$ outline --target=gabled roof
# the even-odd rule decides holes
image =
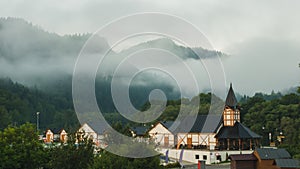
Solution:
[[[195,122],[191,129],[187,132],[190,133],[215,133],[218,129],[222,123],[222,116],[220,115],[197,115]],[[187,133],[186,129],[177,128],[174,132],[177,133]],[[190,123],[192,120],[188,117],[180,123],[183,123],[179,125],[184,126],[185,123]]]
[[[86,123],[85,123],[81,126],[79,130],[83,128],[85,126],[89,128],[91,130],[99,135],[99,134],[103,134],[105,130],[104,125],[101,123],[95,123],[91,121],[92,122]],[[87,132],[86,130],[85,132]]]
[[[232,87],[232,85],[230,82],[230,87],[226,98],[225,105],[226,106],[227,106],[233,109],[236,109],[238,105],[238,102],[235,96],[235,94]]]
[[[108,129],[106,125],[104,124],[106,123],[96,121],[92,120],[94,121],[89,121],[88,123],[91,128],[98,134],[103,134],[105,131],[106,130]]]
[[[229,158],[230,159],[233,161],[255,161],[258,159],[252,154],[233,154],[235,155],[230,155]]]
[[[219,139],[235,139],[244,138],[248,139],[253,138],[261,138],[261,136],[255,133],[248,128],[243,125],[239,122],[235,122],[234,126],[223,126],[220,130],[215,137]]]
[[[58,133],[61,134],[67,134],[67,132],[63,129]]]
[[[45,132],[45,134],[49,133],[53,134],[54,133],[50,130],[52,129],[47,129]]]
[[[274,162],[278,167],[285,168],[300,168],[300,165],[298,160],[292,159],[275,159],[275,162]]]
[[[255,150],[258,154],[261,159],[263,160],[280,159],[287,159],[291,158],[291,155],[284,149],[280,149],[264,148],[256,148]]]

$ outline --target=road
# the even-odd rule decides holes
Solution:
[[[208,165],[207,164],[206,169],[230,169],[230,164],[221,164],[217,165]],[[197,166],[198,165],[188,165],[184,167],[187,169],[198,169]]]

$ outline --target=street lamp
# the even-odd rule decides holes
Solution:
[[[265,132],[266,127],[264,126],[262,126],[263,134],[263,138],[262,143],[263,145],[267,145],[268,143],[268,138],[264,137],[266,136],[266,130]]]
[[[37,116],[37,120],[36,118],[37,122],[36,120],[37,126],[37,131],[39,131],[39,116],[40,112],[37,112],[36,114]]]

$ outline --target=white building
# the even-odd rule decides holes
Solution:
[[[98,132],[89,125],[86,123],[84,123],[78,130],[76,136],[77,134],[77,138],[82,139],[86,138],[89,139],[93,140],[93,141],[97,146],[101,146],[101,147],[105,145],[104,140],[104,136],[103,132],[99,132],[98,130]],[[78,141],[79,140],[75,141],[78,142]]]
[[[176,128],[175,131],[171,131],[170,129],[173,124],[173,121],[163,122],[159,122],[152,127],[148,132],[150,137],[159,147],[166,148],[175,148],[180,149],[178,148],[201,149],[214,149],[216,145],[216,140],[215,136],[217,131],[221,125],[221,116],[213,115],[208,116],[206,115],[198,115],[192,128],[187,132],[180,128]],[[204,124],[207,122],[207,125]]]
[[[248,154],[252,153],[254,148],[260,146],[260,142],[261,136],[255,133],[245,126],[240,121],[240,108],[231,84],[230,86],[223,110],[215,115],[197,115],[196,119],[193,117],[186,117],[180,122],[180,126],[174,129],[170,125],[167,127],[162,123],[156,124],[153,128],[149,130],[149,135],[155,139],[160,144],[158,150],[162,153],[169,149],[169,157],[172,158],[179,159],[179,154],[184,148],[182,160],[196,163],[200,160],[205,160],[207,164],[223,161],[228,159],[228,156],[232,154]],[[173,135],[174,140],[171,142],[175,146],[171,146],[169,137]],[[191,121],[195,121],[189,130],[186,126],[190,125]],[[170,146],[171,147],[166,148],[168,141]]]
[[[188,132],[181,131],[179,128],[177,131],[177,143],[176,148],[178,149],[184,147],[182,148],[195,149],[203,149],[214,150],[217,143],[215,136],[221,125],[221,119],[222,119],[220,115],[198,115],[193,126],[192,127]]]
[[[172,122],[168,122],[162,123],[163,122],[159,122],[151,128],[148,132],[148,133],[150,137],[158,146],[163,147],[169,147],[171,148],[175,146],[175,142],[174,135],[168,128],[172,125]]]

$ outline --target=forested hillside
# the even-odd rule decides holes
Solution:
[[[287,148],[291,154],[298,158],[300,158],[300,101],[299,89],[297,94],[293,93],[285,95],[279,98],[271,100],[266,100],[259,96],[255,96],[246,100],[245,102],[241,104],[242,110],[241,109],[243,123],[257,133],[263,136],[263,144],[267,146],[270,142],[274,142],[281,147]],[[285,137],[281,140],[276,137],[281,135]],[[271,133],[271,140],[269,140],[269,133]]]
[[[61,96],[55,95],[46,94],[42,92],[35,88],[28,88],[20,84],[12,82],[10,79],[0,79],[0,128],[2,129],[10,125],[18,125],[22,124],[26,122],[36,123],[36,112],[40,112],[40,128],[43,129],[49,128],[56,129],[66,128],[67,129],[71,129],[79,125],[76,115],[73,108],[72,100],[66,98]]]
[[[72,90],[71,86],[72,82],[72,76],[77,57],[86,41],[90,38],[91,34],[87,33],[86,34],[62,35],[48,32],[42,28],[31,23],[23,19],[13,18],[0,18],[0,78],[8,77],[14,81],[30,87],[34,86],[48,95],[54,95],[68,100],[72,99],[71,94]],[[227,57],[224,53],[212,50],[208,50],[200,47],[192,48],[179,45],[170,39],[162,38],[164,39],[155,39],[140,43],[120,51],[113,51],[106,57],[105,62],[98,70],[96,80],[96,95],[98,100],[105,100],[105,105],[99,102],[102,112],[112,112],[116,111],[111,99],[111,83],[112,77],[120,81],[117,85],[123,86],[123,80],[128,78],[129,70],[124,71],[122,75],[118,76],[113,76],[114,71],[123,59],[136,50],[154,48],[167,50],[177,55],[184,62],[188,63],[193,62],[194,67],[201,68],[201,62],[199,62],[199,57],[204,60],[218,58],[218,56]],[[148,100],[148,96],[151,90],[156,89],[160,89],[165,92],[168,100],[180,99],[180,93],[176,83],[168,76],[160,72],[146,72],[137,75],[131,82],[130,91],[131,100],[134,106],[139,107],[143,105]],[[105,38],[97,36],[88,51],[89,54],[96,52],[106,52],[110,47]],[[177,70],[178,66],[177,63],[169,60],[164,60],[162,64],[170,66]],[[204,91],[208,87],[202,86]],[[198,57],[196,56],[194,51],[197,51]]]
[[[21,84],[12,82],[10,79],[0,79],[0,128],[2,129],[10,125],[20,125],[26,122],[36,123],[36,112],[40,112],[40,128],[44,129],[48,128],[57,129],[63,128],[75,130],[79,125],[76,114],[74,111],[70,92],[51,93],[49,88],[48,93],[42,92],[35,88],[27,88]],[[287,148],[295,157],[300,158],[300,133],[299,129],[300,123],[300,92],[298,89],[298,93],[293,93],[282,95],[280,93],[267,95],[268,94],[257,94],[252,97],[244,97],[241,101],[241,119],[243,123],[257,133],[263,136],[262,144],[267,146],[270,142],[274,142],[279,146]],[[194,100],[184,99],[176,100],[169,100],[165,109],[161,116],[156,120],[163,121],[172,121],[176,119],[181,105],[187,105]],[[130,122],[119,114],[115,112],[108,112],[104,115],[112,125],[119,123],[123,124],[127,122],[129,126],[140,125]],[[200,105],[199,114],[207,114],[210,107],[210,101],[212,96],[210,93],[206,94],[201,93],[200,95]],[[140,109],[146,110],[150,107],[148,102]],[[285,138],[280,142],[276,136],[283,135]],[[268,139],[270,132],[272,136],[271,140]]]

